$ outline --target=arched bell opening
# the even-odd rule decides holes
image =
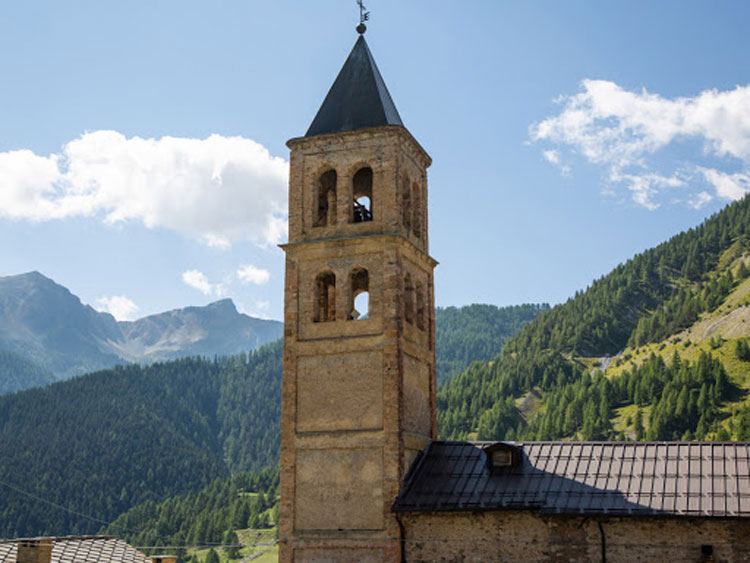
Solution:
[[[368,222],[373,220],[373,173],[371,167],[363,167],[354,175],[352,185],[352,215],[351,219],[352,223]]]
[[[315,218],[314,225],[319,227],[335,225],[336,221],[336,205],[337,195],[336,191],[337,183],[337,174],[335,170],[328,170],[321,175],[318,181],[317,200],[317,207],[315,211]]]
[[[335,274],[330,271],[326,271],[319,274],[316,278],[316,285],[317,297],[315,304],[314,322],[331,322],[335,320],[336,286]]]
[[[363,320],[369,318],[370,314],[369,272],[366,269],[358,268],[353,271],[351,275],[351,300],[349,318],[351,320]]]

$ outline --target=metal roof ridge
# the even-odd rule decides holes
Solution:
[[[68,541],[93,540],[108,540],[112,539],[119,540],[120,538],[110,535],[67,535],[65,536],[40,536],[28,537],[6,538],[0,539],[0,543],[13,543],[21,541],[34,541],[45,540]]]
[[[536,440],[514,441],[501,440],[489,441],[465,441],[460,440],[456,441],[438,441],[445,444],[457,443],[469,443],[477,445],[487,445],[499,443],[505,443],[519,446],[536,444],[577,445],[665,445],[719,445],[742,446],[750,446],[750,441],[675,441],[671,440],[655,441],[615,441],[599,440],[589,441],[581,440],[577,441],[555,440]]]

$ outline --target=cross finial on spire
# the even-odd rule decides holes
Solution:
[[[367,28],[364,22],[369,20],[370,13],[363,4],[363,0],[356,0],[359,7],[360,13],[360,24],[356,27],[356,31],[360,34],[364,34]]]

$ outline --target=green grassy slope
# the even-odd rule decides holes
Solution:
[[[750,198],[733,203],[698,226],[632,258],[561,305],[539,315],[506,344],[497,361],[474,365],[440,388],[438,395],[438,423],[441,438],[524,439],[623,439],[633,435],[637,410],[646,430],[640,436],[650,436],[651,409],[661,399],[653,393],[670,389],[668,377],[697,387],[693,401],[696,405],[703,385],[715,392],[698,434],[697,423],[657,425],[659,439],[689,436],[703,438],[726,437],[723,426],[732,437],[744,435],[744,413],[735,411],[743,406],[747,379],[745,367],[722,350],[718,338],[731,339],[747,337],[748,263],[750,248]],[[682,373],[668,362],[663,366],[647,362],[652,351],[671,360],[675,348],[690,363]],[[708,380],[717,360],[729,376],[729,387],[717,394],[718,385]],[[629,385],[637,387],[637,379],[651,382],[649,388],[635,395],[622,385],[627,377]],[[678,407],[674,404],[660,406],[654,415],[662,422]],[[607,377],[591,376],[596,369],[606,369]],[[734,413],[735,423],[726,422],[727,411]],[[700,361],[700,350],[713,354]],[[638,398],[639,409],[632,409],[634,397]]]
[[[717,418],[717,423],[710,434],[710,438],[733,439],[746,438],[742,419],[744,411],[750,407],[750,358],[742,354],[742,345],[747,345],[750,334],[750,279],[739,280],[731,291],[713,310],[702,313],[693,324],[669,336],[663,340],[638,347],[628,347],[612,359],[605,371],[607,377],[613,379],[645,363],[652,354],[660,357],[667,361],[676,354],[684,361],[695,362],[703,354],[709,354],[722,364],[736,391],[722,403]],[[618,430],[631,437],[635,435],[634,426],[635,411],[633,405],[619,408],[615,423]],[[719,275],[731,270],[736,278],[741,263],[747,264],[750,260],[750,253],[743,253],[733,257],[732,261],[722,260],[713,275]],[[648,416],[643,424],[648,428]]]

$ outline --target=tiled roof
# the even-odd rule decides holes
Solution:
[[[546,513],[570,514],[655,515],[703,517],[750,517],[750,443],[644,442],[533,442],[513,444],[521,449],[519,464],[490,473],[484,449],[494,443],[433,442],[415,463],[393,507],[393,511],[478,511],[512,509],[531,509]]]
[[[151,563],[151,559],[121,539],[105,536],[98,536],[76,537],[70,536],[68,537],[40,538],[33,538],[44,541],[53,541],[51,563]],[[17,540],[0,540],[0,563],[15,563],[17,554]]]
[[[388,125],[403,125],[398,112],[364,38],[361,34],[307,131],[305,137],[323,134],[349,131],[364,128]]]

